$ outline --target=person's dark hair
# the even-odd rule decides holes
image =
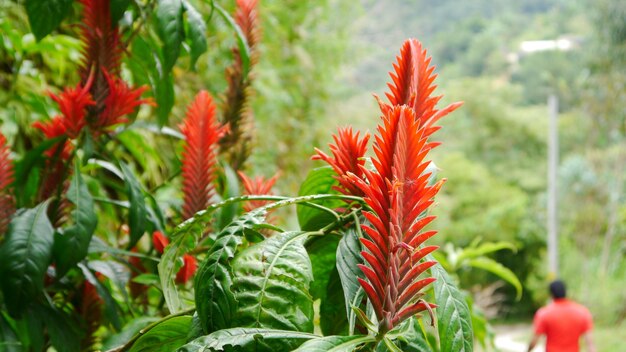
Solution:
[[[550,294],[551,292],[552,297],[556,299],[561,298],[565,298],[566,296],[566,287],[563,281],[559,280],[554,280],[556,281],[551,282],[549,286]]]

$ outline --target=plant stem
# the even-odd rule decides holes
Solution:
[[[145,328],[140,330],[132,339],[122,346],[106,351],[109,352],[121,352],[129,350],[138,339],[149,331],[156,326],[172,318],[180,316],[187,315],[195,311],[195,307],[173,314],[169,315],[157,321],[152,323]]]

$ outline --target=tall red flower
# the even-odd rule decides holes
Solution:
[[[15,203],[11,188],[11,183],[12,185],[14,175],[13,166],[10,156],[10,150],[7,144],[7,141],[4,135],[0,132],[0,237],[5,233],[10,222],[11,217],[15,211]]]
[[[270,195],[272,194],[271,190],[277,180],[279,175],[277,174],[266,180],[263,176],[258,176],[254,178],[251,178],[244,174],[243,172],[239,171],[238,174],[241,178],[244,189],[244,195]],[[243,206],[244,211],[248,212],[263,206],[269,203],[268,201],[252,201],[246,202]]]
[[[83,55],[80,72],[83,81],[86,81],[89,75],[92,70],[98,74],[104,70],[115,76],[119,76],[122,50],[119,31],[116,24],[111,22],[110,0],[79,0],[83,6],[81,33],[81,40],[83,43],[82,51]]]
[[[437,249],[437,246],[425,246],[425,241],[434,235],[437,231],[424,231],[425,226],[434,220],[434,216],[423,216],[445,180],[429,185],[430,174],[425,171],[430,162],[426,159],[428,152],[440,144],[429,140],[430,136],[440,128],[433,125],[439,118],[459,107],[460,103],[452,104],[442,110],[437,110],[434,105],[441,97],[429,97],[434,89],[434,68],[429,66],[430,61],[418,40],[408,40],[404,45],[392,76],[394,83],[389,85],[392,91],[388,96],[392,105],[381,103],[382,123],[378,126],[373,147],[375,156],[372,160],[374,171],[360,166],[365,178],[353,173],[348,174],[348,178],[364,195],[364,199],[371,210],[362,212],[368,223],[361,225],[366,237],[361,239],[364,249],[361,253],[366,263],[359,266],[366,278],[359,281],[373,307],[379,322],[379,333],[383,334],[418,312],[428,309],[433,306],[422,299],[424,288],[436,279],[424,276],[426,270],[434,265],[435,261],[424,261],[425,256]]]
[[[191,217],[197,212],[204,209],[210,204],[210,200],[215,191],[214,187],[217,143],[226,130],[225,126],[220,126],[216,119],[215,106],[211,97],[207,91],[200,91],[187,110],[186,118],[180,128],[185,137],[184,150],[182,156],[182,170],[184,199],[183,210],[183,217],[186,219]]]
[[[234,17],[235,22],[239,27],[246,39],[249,50],[249,63],[248,72],[245,71],[241,54],[237,46],[232,49],[234,60],[233,64],[225,70],[228,86],[221,109],[223,123],[229,125],[229,131],[220,140],[220,152],[234,170],[240,170],[250,155],[250,146],[253,136],[252,132],[254,120],[253,113],[249,106],[249,102],[252,91],[252,81],[255,75],[249,71],[258,62],[258,44],[260,37],[260,30],[257,7],[257,0],[236,0],[237,7]]]
[[[81,131],[87,123],[86,117],[87,113],[87,107],[95,105],[95,101],[93,100],[89,91],[91,87],[92,79],[89,79],[84,87],[79,83],[75,88],[67,88],[59,95],[50,94],[51,98],[58,104],[62,114],[55,119],[54,124],[61,124],[65,135],[73,140],[78,137]],[[54,128],[60,128],[59,125]],[[57,131],[55,134],[60,135]]]
[[[339,128],[337,135],[332,135],[336,144],[329,144],[333,157],[329,156],[317,148],[315,148],[317,154],[312,157],[313,160],[323,160],[329,164],[338,175],[334,177],[340,182],[340,187],[333,188],[344,194],[360,196],[364,194],[347,176],[350,172],[360,178],[364,175],[362,167],[365,163],[364,155],[365,156],[370,135],[367,132],[361,140],[359,137],[359,132],[354,133],[351,127]]]
[[[135,108],[142,104],[154,105],[153,99],[141,99],[141,96],[148,88],[144,86],[134,89],[130,87],[121,79],[110,75],[105,71],[104,75],[108,84],[109,90],[108,94],[104,100],[104,109],[100,115],[96,118],[93,124],[94,130],[99,131],[104,131],[116,125],[121,124],[129,122],[124,116],[133,112]]]

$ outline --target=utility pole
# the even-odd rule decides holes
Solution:
[[[549,119],[548,130],[548,180],[547,221],[548,239],[547,237],[548,260],[548,278],[551,280],[558,277],[558,214],[557,210],[558,206],[557,181],[558,161],[558,117],[558,97],[552,93],[548,98]]]

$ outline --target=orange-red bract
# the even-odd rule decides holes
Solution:
[[[14,174],[12,162],[10,158],[10,150],[7,144],[7,141],[4,135],[0,132],[0,236],[2,236],[6,231],[12,215],[15,211],[15,202],[10,187],[13,181]]]
[[[191,217],[197,212],[207,208],[215,191],[213,183],[215,176],[217,142],[227,129],[219,124],[216,117],[215,106],[211,97],[208,92],[202,91],[197,94],[195,99],[188,108],[185,120],[180,128],[185,137],[184,149],[182,155],[182,170],[184,199],[183,210],[183,216],[186,220]]]
[[[362,178],[364,173],[361,168],[365,163],[365,156],[370,135],[366,133],[362,139],[359,138],[359,132],[354,133],[351,127],[339,128],[337,135],[332,135],[336,144],[329,144],[333,157],[329,156],[316,147],[315,150],[317,154],[312,157],[313,160],[323,160],[331,166],[337,175],[335,177],[340,184],[340,187],[332,187],[343,194],[359,196],[363,195],[360,189],[346,176],[350,173]]]

